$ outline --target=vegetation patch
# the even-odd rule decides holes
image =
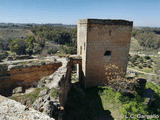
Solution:
[[[60,97],[59,96],[59,91],[56,89],[52,88],[50,94],[51,92],[51,97],[56,98]]]
[[[65,112],[64,119],[67,120],[92,120],[100,118],[106,118],[106,117],[110,119],[110,118],[112,119],[111,115],[110,117],[110,112],[108,110],[104,110],[103,108],[101,99],[99,95],[98,96],[98,92],[100,89],[96,87],[95,88],[91,88],[84,91],[76,86],[74,87],[72,87],[71,91],[69,93],[68,99],[65,108]]]
[[[143,56],[135,55],[133,56],[129,56],[129,58],[128,67],[139,70],[144,72],[151,73],[155,73],[156,60],[155,62],[153,58],[152,60],[152,57],[148,56]]]
[[[150,88],[154,90],[155,92],[153,96],[154,97],[154,101],[149,105],[145,104],[145,98],[139,95],[131,96],[127,96],[120,93],[107,86],[103,87],[96,87],[87,89],[83,92],[82,89],[78,89],[77,87],[73,87],[70,92],[69,95],[67,105],[65,106],[66,112],[64,116],[66,120],[93,120],[96,118],[107,118],[112,120],[113,118],[116,119],[129,120],[128,116],[132,115],[134,116],[134,120],[138,120],[140,119],[136,116],[140,114],[143,115],[151,115],[153,114],[160,115],[160,107],[159,103],[160,99],[160,88],[159,86],[149,82],[147,82],[146,89]],[[153,120],[157,120],[159,119],[155,119]]]
[[[39,94],[42,89],[43,88],[37,88],[32,92],[27,94],[23,94],[12,96],[10,98],[16,101],[29,106],[33,104],[36,99],[37,99]]]
[[[151,28],[144,27],[140,28],[134,28],[132,32],[132,37],[133,37],[138,40],[139,45],[142,46],[141,49],[146,50],[154,50],[159,48],[160,46],[160,38],[159,34],[160,30],[159,28]]]

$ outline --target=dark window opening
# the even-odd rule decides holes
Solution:
[[[111,51],[106,51],[104,54],[104,56],[111,56]]]
[[[109,36],[111,36],[111,30],[109,30]]]
[[[82,46],[80,46],[80,55],[82,55]]]

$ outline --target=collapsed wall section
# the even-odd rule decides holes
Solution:
[[[59,69],[50,76],[51,79],[49,83],[44,86],[48,87],[50,89],[55,88],[53,89],[58,89],[59,93],[59,101],[61,106],[64,107],[66,103],[71,86],[71,80],[72,66],[77,64],[81,64],[81,57],[80,57],[76,55],[75,56],[71,56],[68,58],[61,58],[58,60],[62,62],[62,66],[58,68]]]
[[[8,65],[10,66],[3,64],[5,65],[1,65],[0,78],[0,94],[3,94],[4,92],[5,91],[16,87],[21,86],[24,88],[36,85],[39,80],[43,77],[51,74],[55,72],[62,64],[61,62],[51,62],[49,63],[38,64],[30,65],[32,64],[26,65],[28,64],[12,65]]]

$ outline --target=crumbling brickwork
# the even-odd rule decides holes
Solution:
[[[78,67],[79,74],[79,78],[82,84],[85,88],[93,86],[101,85],[105,85],[106,81],[105,75],[106,77],[105,68],[108,64],[112,64],[118,66],[122,71],[123,76],[125,75],[128,59],[128,55],[130,44],[131,34],[133,23],[134,22],[123,20],[115,20],[87,19],[83,19],[85,20],[80,20],[78,23],[78,33],[77,48],[78,56],[79,54],[82,58],[82,66]]]

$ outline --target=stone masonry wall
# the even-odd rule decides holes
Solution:
[[[78,77],[81,83],[84,84],[85,78],[84,76],[86,76],[86,51],[87,37],[87,24],[78,24],[77,37],[77,55],[82,56],[82,63],[84,64],[78,64],[77,67],[77,71]]]
[[[50,76],[51,79],[49,83],[47,84],[44,85],[50,89],[55,88],[53,89],[58,89],[59,93],[59,101],[61,106],[64,107],[66,103],[71,86],[71,78],[72,66],[76,64],[81,64],[81,60],[82,61],[80,57],[76,55],[74,56],[70,56],[70,57],[66,59],[67,58],[61,58],[58,60],[62,62],[62,66],[58,68],[58,70],[51,75]]]
[[[53,62],[53,63],[42,65],[25,66],[21,65],[22,66],[17,66],[13,67],[9,70],[8,71],[6,70],[0,72],[1,73],[0,78],[0,90],[8,89],[13,88],[19,86],[27,87],[31,86],[35,84],[35,86],[37,82],[43,77],[51,74],[55,72],[62,64],[61,62]]]
[[[78,46],[82,46],[82,55],[81,53],[82,59],[82,75],[84,75],[83,79],[84,83],[83,84],[85,88],[88,87],[106,84],[107,80],[105,78],[106,73],[105,72],[105,67],[107,67],[107,65],[112,64],[118,66],[121,71],[122,69],[123,77],[125,75],[128,59],[128,54],[130,45],[130,41],[132,28],[132,22],[127,21],[123,20],[107,20],[88,19],[84,20],[80,20],[78,28],[79,33],[78,37],[78,43],[81,43],[77,46],[79,50],[81,48]],[[85,37],[83,33],[85,33],[85,30],[87,33]]]

